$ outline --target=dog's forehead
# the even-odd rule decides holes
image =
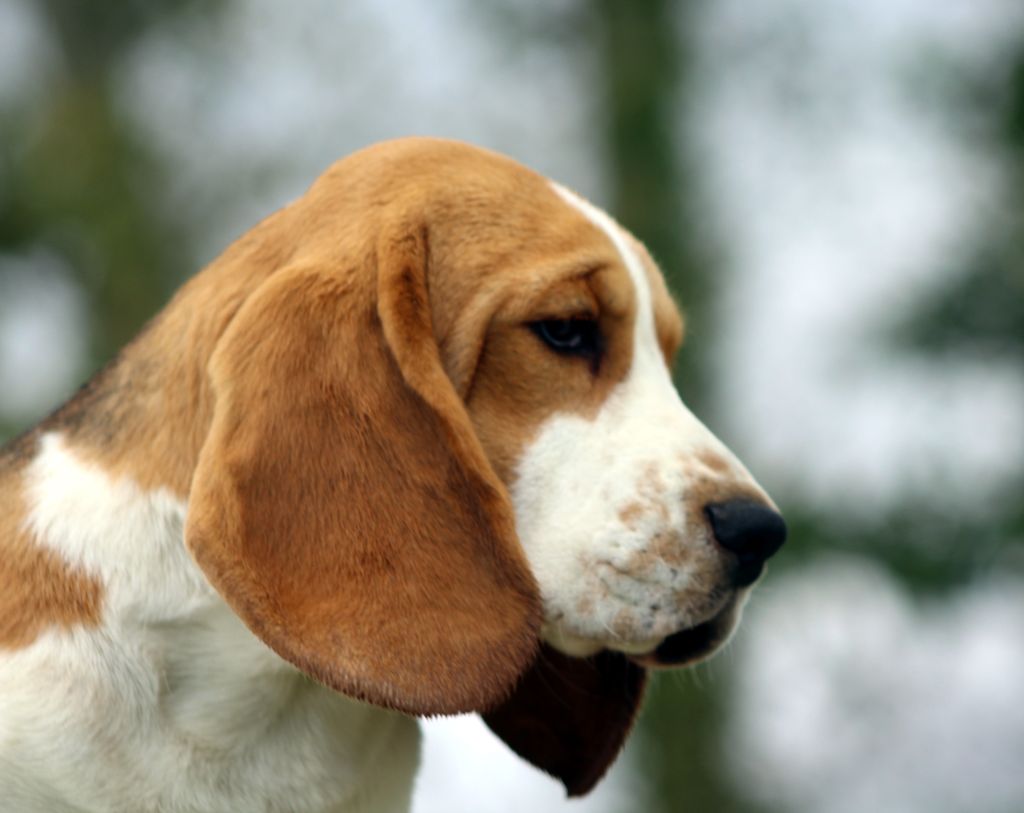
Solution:
[[[684,331],[684,321],[679,309],[669,293],[662,273],[643,244],[609,215],[575,193],[552,181],[551,186],[565,203],[585,218],[601,233],[601,237],[612,246],[633,290],[641,321],[650,318],[654,331],[654,337],[668,362],[682,343]]]
[[[443,248],[452,243],[463,253],[483,252],[487,257],[525,255],[549,261],[572,252],[590,253],[606,261],[619,255],[600,228],[559,193],[559,187],[544,176],[506,156],[461,142],[430,138],[407,138],[378,144],[347,156],[329,168],[298,202],[299,208],[332,221],[337,217],[349,220],[354,210],[370,215],[377,228],[386,227],[387,219],[419,212],[424,218],[432,246]]]
[[[356,240],[372,240],[371,234],[388,229],[390,221],[417,213],[427,237],[430,260],[430,285],[439,340],[444,344],[463,330],[469,314],[500,311],[532,292],[604,268],[601,307],[653,314],[656,342],[667,359],[681,343],[682,320],[657,267],[642,244],[599,208],[511,158],[466,143],[430,138],[410,138],[379,144],[351,155],[334,165],[309,191],[299,206],[333,222],[320,235],[333,244],[342,233]],[[643,302],[636,296],[643,289]]]

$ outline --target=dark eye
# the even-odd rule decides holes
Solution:
[[[596,359],[601,353],[601,336],[595,319],[559,319],[538,321],[530,324],[530,328],[551,350],[564,355],[575,355],[587,358]]]

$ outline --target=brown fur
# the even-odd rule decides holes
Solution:
[[[644,504],[635,501],[629,503],[619,511],[619,517],[626,528],[635,529],[638,522],[647,512],[647,508]]]
[[[353,696],[414,714],[482,710],[503,702],[495,728],[525,756],[563,778],[574,793],[587,788],[605,771],[629,729],[643,686],[642,672],[612,654],[583,664],[557,655],[535,663],[540,619],[539,596],[516,537],[506,488],[523,449],[546,416],[562,409],[592,415],[631,364],[635,295],[618,253],[603,233],[553,191],[545,179],[500,156],[451,142],[412,138],[363,150],[330,168],[302,198],[255,227],[187,285],[120,356],[22,443],[28,449],[42,431],[59,431],[76,454],[145,488],[163,487],[191,502],[185,541],[207,576],[243,620],[277,652],[320,681]],[[3,640],[22,646],[46,625],[97,624],[103,591],[32,546],[7,519],[0,545],[17,553],[0,564],[0,609],[16,604],[23,615]],[[609,345],[599,367],[553,354],[525,327],[531,320],[596,316]],[[681,341],[682,323],[648,257],[660,344],[669,357]],[[552,698],[536,688],[560,668],[569,687],[586,674],[599,685],[604,710],[594,711],[587,691]],[[544,740],[511,733],[516,715],[556,727],[561,756]],[[3,481],[5,507],[11,505],[16,472]]]
[[[525,676],[508,702],[484,716],[486,723],[515,751],[544,770],[561,778],[571,796],[585,795],[599,781],[618,754],[635,718],[635,712],[641,703],[646,682],[646,671],[618,653],[603,652],[586,659],[571,658],[545,646],[533,669]]]
[[[48,627],[68,629],[77,625],[94,626],[99,624],[103,593],[101,586],[87,575],[68,566],[56,555],[35,543],[27,529],[22,526],[25,516],[24,500],[20,492],[20,468],[10,456],[5,463],[0,462],[0,505],[4,506],[0,518],[0,649],[14,649],[28,646]]]
[[[719,455],[712,452],[705,451],[697,452],[696,459],[714,473],[722,475],[727,474],[730,470],[730,465],[724,458]]]

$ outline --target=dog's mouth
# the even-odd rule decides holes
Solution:
[[[712,655],[727,641],[735,626],[735,602],[731,602],[710,620],[679,631],[667,637],[652,651],[648,653],[627,656],[634,662],[646,668],[677,668],[694,664]]]
[[[737,625],[743,601],[742,594],[732,594],[721,604],[711,617],[661,638],[629,641],[618,638],[610,640],[575,636],[556,623],[547,623],[542,632],[542,639],[555,649],[571,657],[590,657],[603,650],[614,652],[646,668],[677,668],[691,665],[711,656],[728,640]]]

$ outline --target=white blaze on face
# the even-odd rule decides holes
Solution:
[[[723,609],[733,594],[723,573],[723,559],[704,520],[703,505],[694,505],[694,494],[714,486],[720,494],[731,483],[757,489],[746,470],[681,402],[657,343],[651,289],[641,260],[618,225],[608,215],[556,184],[558,194],[595,224],[614,245],[634,287],[636,309],[631,367],[592,420],[573,413],[558,413],[547,420],[521,457],[512,491],[520,538],[540,586],[545,608],[545,637],[552,645],[572,655],[586,655],[606,647],[636,653],[651,651],[665,636],[705,621]]]

